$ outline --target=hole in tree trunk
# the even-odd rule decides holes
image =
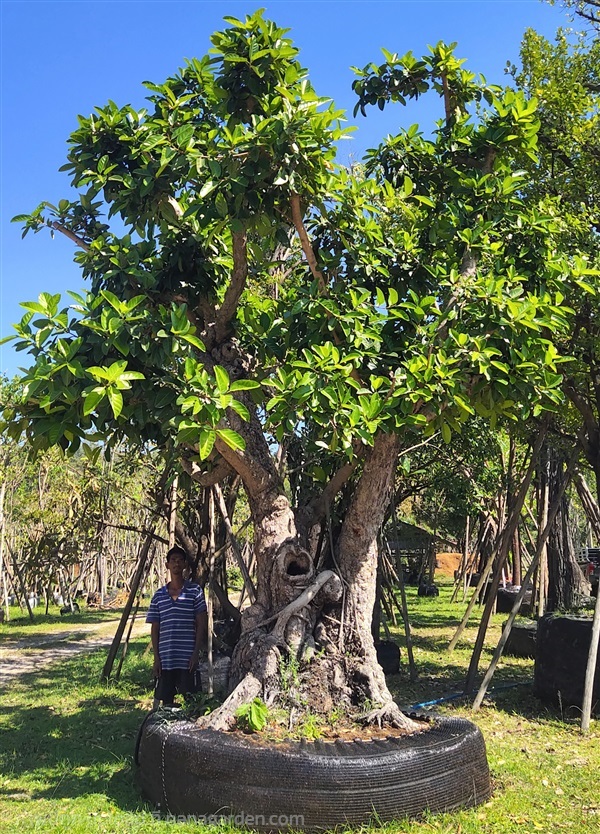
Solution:
[[[310,566],[308,563],[304,563],[300,560],[296,558],[292,558],[292,559],[286,566],[286,573],[291,576],[306,575],[310,570]]]

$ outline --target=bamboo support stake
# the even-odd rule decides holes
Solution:
[[[133,629],[137,616],[141,602],[143,589],[148,579],[152,565],[153,552],[147,560],[143,578],[139,586],[136,603],[131,617],[129,626],[115,675],[115,679],[119,681],[122,668],[128,649]]]
[[[123,611],[106,660],[102,673],[102,677],[107,680],[110,678],[115,659],[133,606],[142,577],[144,574],[146,563],[151,546],[153,542],[153,531],[149,531],[140,549],[137,567],[134,576],[132,580],[128,599]]]
[[[491,615],[496,603],[496,597],[499,586],[501,572],[506,562],[509,545],[520,518],[523,505],[532,480],[538,456],[545,439],[548,428],[547,419],[540,428],[532,448],[529,462],[500,538],[500,545],[498,551],[498,563],[490,585],[488,598],[483,611],[465,683],[465,693],[470,693],[473,689],[485,638]]]
[[[465,539],[460,561],[454,583],[453,591],[450,602],[455,602],[457,597],[459,588],[463,585],[467,571],[467,566],[469,562],[469,549],[470,527],[470,515],[466,514],[465,533]]]
[[[470,599],[462,619],[457,629],[448,646],[448,651],[453,651],[456,646],[458,641],[464,630],[471,615],[473,609],[479,597],[484,586],[488,581],[497,552],[497,548],[494,549],[489,556],[483,571],[482,571],[477,585]]]
[[[215,551],[215,528],[214,495],[212,490],[205,490],[205,494],[208,501],[208,537],[209,557],[208,592],[206,596],[208,621],[207,648],[208,673],[207,690],[207,695],[212,696],[214,691],[213,635],[214,620],[213,607],[213,586]]]
[[[5,608],[5,620],[7,623],[10,619],[10,609],[8,595],[5,566],[4,561],[5,537],[5,526],[4,509],[6,482],[3,480],[0,490],[0,576],[1,580],[0,585],[0,590],[2,594],[2,603]]]
[[[18,579],[28,612],[29,617],[32,622],[34,621],[34,615],[31,607],[21,571],[18,565],[15,553],[6,539],[5,543],[11,556],[13,567]]]
[[[582,705],[581,731],[584,735],[589,731],[591,715],[592,702],[598,652],[598,648],[600,640],[600,588],[596,598],[592,628],[590,646],[586,671],[583,700]]]
[[[545,543],[540,555],[538,581],[538,589],[537,612],[539,618],[544,615],[547,601],[548,565],[547,545]],[[542,487],[542,493],[540,497],[539,518],[539,529],[545,529],[548,518],[549,492],[549,486],[546,478],[544,479]]]
[[[539,535],[536,551],[517,595],[489,667],[485,675],[473,704],[473,710],[477,711],[480,707],[510,634],[515,619],[518,613],[529,583],[545,548],[551,530],[557,515],[565,491],[571,480],[576,464],[579,451],[577,446],[573,449],[564,477],[549,509],[546,523],[543,530]]]
[[[169,501],[169,526],[168,524],[169,550],[175,546],[175,533],[177,518],[177,500],[178,480],[178,476],[175,474],[171,487]]]
[[[239,545],[232,528],[222,492],[218,484],[212,487],[213,492],[221,515],[237,562],[240,569],[252,603],[256,602],[256,591],[245,562],[240,551]]]
[[[411,629],[408,614],[408,609],[402,564],[399,555],[397,558],[397,569],[401,599],[401,614],[404,624],[407,652],[409,663],[409,673],[411,681],[415,681],[418,676],[414,659]],[[398,543],[399,537],[395,506],[392,502],[392,520],[395,538]]]

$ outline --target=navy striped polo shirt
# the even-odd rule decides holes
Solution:
[[[197,614],[207,610],[203,591],[199,585],[186,581],[176,601],[171,598],[166,585],[161,588],[153,595],[146,618],[146,623],[159,623],[159,655],[162,669],[168,670],[188,668],[189,661],[195,647],[196,631],[195,621]]]

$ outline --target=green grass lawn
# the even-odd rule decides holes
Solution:
[[[30,620],[27,610],[16,606],[10,608],[10,621],[0,623],[0,646],[8,646],[15,641],[23,641],[30,637],[53,636],[65,631],[84,631],[86,626],[91,626],[104,623],[118,622],[121,614],[121,609],[110,609],[88,608],[82,605],[80,612],[68,613],[61,616],[59,607],[51,604],[47,615],[43,606],[39,606],[33,609],[34,619]]]
[[[78,657],[62,665],[42,669],[0,690],[0,831],[87,834],[130,834],[137,832],[190,834],[203,829],[199,824],[157,821],[139,795],[135,784],[134,745],[139,726],[151,703],[150,682],[151,657],[146,653],[148,638],[138,638],[132,645],[126,659],[120,681],[106,685],[98,682],[106,651]],[[467,701],[457,698],[439,703],[434,711],[468,717],[480,726],[486,740],[494,787],[493,799],[478,808],[445,815],[387,825],[384,831],[412,834],[497,834],[571,831],[575,834],[597,834],[600,830],[600,730],[598,721],[593,721],[590,734],[581,736],[576,719],[538,703],[532,693],[533,661],[508,658],[502,662],[492,683],[494,690],[478,713],[472,714]],[[389,677],[390,686],[403,707],[460,693],[476,632],[476,622],[469,625],[458,648],[450,655],[445,649],[465,606],[449,604],[450,585],[443,585],[440,598],[420,598],[409,588],[409,603],[419,680],[410,683],[404,648],[401,673]],[[505,615],[495,615],[480,670],[487,667]],[[32,626],[25,622],[3,625],[0,640],[12,628],[14,634],[43,633],[41,621]]]

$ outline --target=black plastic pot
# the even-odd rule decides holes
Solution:
[[[508,586],[505,588],[499,588],[497,592],[496,609],[498,613],[510,613],[512,609],[520,589],[513,586]],[[525,594],[518,611],[525,616],[531,613],[532,590],[528,589]]]
[[[484,740],[478,728],[464,719],[435,717],[427,730],[417,735],[365,741],[266,742],[258,737],[200,729],[188,721],[167,722],[156,714],[141,726],[136,759],[139,765],[138,778],[143,795],[155,805],[158,816],[193,819],[200,822],[226,821],[262,831],[284,831],[290,829],[313,831],[344,825],[357,826],[477,805],[490,797],[491,789]]]
[[[535,658],[536,650],[537,622],[532,620],[518,620],[517,618],[514,622],[504,649],[504,654],[511,656],[530,658]]]
[[[534,694],[542,700],[566,708],[574,708],[581,709],[592,627],[592,617],[548,614],[538,620],[534,681]],[[592,710],[596,714],[600,714],[600,654],[597,661],[594,684]]]

